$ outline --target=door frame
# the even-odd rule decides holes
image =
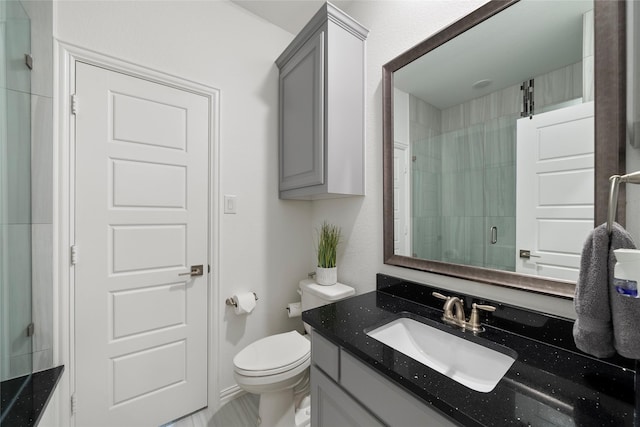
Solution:
[[[405,216],[405,228],[402,232],[406,231],[404,241],[403,249],[405,252],[404,256],[413,256],[412,247],[412,205],[411,201],[412,187],[412,175],[411,146],[406,143],[395,141],[394,144],[394,151],[400,148],[403,152],[403,158],[405,167],[405,171],[400,179],[404,188],[405,194],[404,203],[402,203],[402,210]]]
[[[219,141],[220,93],[219,89],[117,58],[54,39],[54,80],[57,84],[54,90],[54,107],[53,224],[54,356],[54,365],[65,365],[66,369],[59,385],[59,420],[64,425],[75,426],[75,419],[71,412],[71,401],[75,392],[74,268],[71,262],[71,246],[74,241],[75,225],[75,213],[73,208],[75,201],[74,185],[75,179],[75,117],[72,113],[71,97],[75,90],[75,71],[77,62],[82,62],[109,70],[194,93],[208,99],[210,111],[209,118],[208,246],[207,260],[211,268],[208,278],[208,363],[207,396],[209,409],[217,410],[220,405],[220,396],[218,380],[219,318],[215,311],[221,300],[219,293],[219,254],[220,218],[219,211],[220,177]],[[82,108],[79,99],[78,110]],[[78,252],[78,260],[83,256]]]

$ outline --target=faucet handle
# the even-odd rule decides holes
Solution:
[[[496,310],[496,307],[488,305],[484,305],[475,303],[472,304],[472,309],[467,326],[471,331],[476,332],[481,332],[483,329],[480,323],[479,314],[478,310],[482,310],[492,312]]]
[[[451,297],[448,297],[440,293],[434,291],[432,294],[433,296],[438,298],[440,299],[447,300]]]
[[[484,310],[490,312],[492,312],[496,310],[496,307],[488,305],[484,305],[473,303],[472,305],[473,309],[479,309]]]

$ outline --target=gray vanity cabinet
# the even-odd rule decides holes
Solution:
[[[275,62],[280,70],[279,85],[279,191],[281,199],[299,199],[308,200],[356,195],[364,195],[364,111],[365,39],[369,31],[330,3],[326,3],[280,56]]]
[[[421,426],[438,427],[449,427],[460,426],[456,422],[411,395],[376,372],[365,364],[325,338],[314,330],[312,334],[311,375],[311,427],[351,427],[374,426],[409,427]]]
[[[385,426],[368,411],[352,398],[341,388],[320,371],[316,366],[311,366],[311,389],[312,401],[311,403],[312,419],[311,423],[312,427],[381,427]]]

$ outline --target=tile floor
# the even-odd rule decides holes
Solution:
[[[168,424],[160,427],[257,427],[259,395],[245,394],[222,406],[215,414],[207,408]]]

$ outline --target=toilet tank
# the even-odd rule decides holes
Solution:
[[[301,307],[303,311],[322,306],[346,298],[355,294],[355,289],[347,285],[339,283],[328,286],[319,285],[312,279],[307,279],[299,281],[299,286],[301,294]],[[304,327],[309,333],[310,327],[305,323]]]

